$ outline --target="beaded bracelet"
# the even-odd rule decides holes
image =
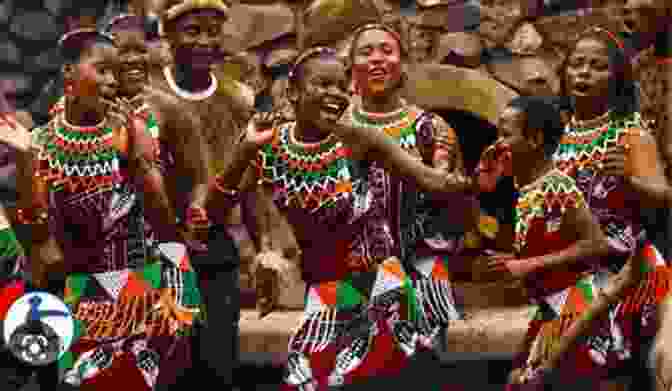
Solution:
[[[672,57],[667,57],[663,58],[660,58],[656,59],[656,63],[661,65],[666,64],[672,64]]]
[[[16,209],[16,219],[19,224],[26,225],[44,225],[48,224],[49,216],[47,210],[43,210],[40,212],[35,213],[32,211],[27,211],[22,208]]]

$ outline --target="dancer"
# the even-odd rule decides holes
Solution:
[[[635,112],[635,97],[629,64],[622,50],[623,44],[613,33],[601,28],[591,28],[582,34],[573,48],[563,69],[564,88],[574,101],[573,117],[554,157],[560,169],[574,178],[589,207],[598,220],[609,241],[609,256],[599,260],[593,267],[594,276],[587,289],[593,292],[593,297],[607,289],[610,276],[623,268],[632,257],[644,257],[634,263],[644,263],[644,275],[637,277],[641,282],[626,291],[624,298],[610,307],[607,318],[594,325],[590,337],[582,341],[576,349],[584,360],[574,362],[575,369],[597,384],[623,386],[623,379],[612,378],[627,372],[617,370],[630,363],[629,359],[646,353],[639,350],[657,333],[657,306],[669,290],[670,273],[657,250],[647,239],[640,222],[640,211],[643,205],[656,207],[664,205],[664,190],[667,186],[655,141],[644,129],[639,114]],[[580,314],[586,304],[576,300],[565,302],[566,313]],[[560,332],[565,331],[567,323],[563,323]]]
[[[566,353],[591,324],[591,316],[598,316],[605,308],[605,304],[615,303],[626,288],[638,283],[639,275],[628,265],[615,284],[595,298],[590,309],[586,310],[586,301],[590,302],[590,290],[587,297],[583,289],[590,286],[595,277],[590,273],[594,262],[609,255],[608,241],[587,206],[583,194],[571,177],[555,168],[552,157],[564,132],[560,113],[549,100],[539,97],[521,97],[513,100],[502,113],[498,125],[500,140],[491,151],[500,156],[505,149],[511,152],[511,171],[521,191],[515,208],[516,237],[515,241],[516,257],[496,256],[489,259],[480,273],[484,279],[518,278],[524,281],[527,294],[539,307],[528,329],[521,351],[515,361],[508,389],[516,389],[516,385],[527,383],[525,387],[538,387],[551,378],[541,376],[560,364],[560,357],[581,366],[583,351],[567,358]],[[486,160],[496,157],[485,155]]]
[[[465,174],[461,151],[455,131],[439,116],[407,103],[401,96],[406,78],[403,68],[407,53],[399,34],[391,27],[381,24],[368,24],[359,28],[353,33],[350,53],[351,71],[355,90],[360,97],[345,114],[344,120],[357,128],[365,128],[386,134],[427,165],[442,169],[447,173]],[[429,330],[439,326],[442,330],[448,326],[448,322],[459,318],[450,283],[448,266],[451,256],[459,252],[464,246],[464,232],[477,228],[465,226],[467,221],[475,221],[475,216],[467,216],[476,209],[461,206],[462,196],[453,197],[437,196],[421,191],[400,178],[389,176],[380,164],[374,163],[372,169],[372,180],[380,181],[390,194],[390,198],[379,200],[399,224],[382,228],[391,234],[398,245],[402,259],[408,266],[413,283],[419,294],[418,299],[422,315],[419,321]]]
[[[204,205],[207,192],[198,184],[207,183],[207,162],[201,152],[207,148],[198,129],[199,124],[197,119],[191,112],[181,109],[179,99],[162,91],[152,88],[149,84],[149,54],[145,28],[145,19],[135,15],[123,14],[112,18],[104,30],[113,37],[119,52],[119,66],[116,73],[119,84],[118,95],[132,107],[134,116],[143,117],[150,125],[150,130],[162,168],[164,178],[184,176],[192,178],[193,190],[183,195],[172,186],[166,199],[156,200],[167,210],[177,209],[181,204]],[[204,221],[188,220],[184,223],[188,234],[194,235],[203,227]],[[191,199],[185,202],[184,197]]]
[[[173,194],[192,194],[192,200],[179,202],[176,206],[179,217],[204,233],[201,248],[193,249],[192,260],[199,274],[201,290],[207,314],[204,328],[199,331],[199,354],[204,367],[211,370],[213,377],[212,382],[222,384],[226,387],[233,385],[233,369],[237,366],[238,356],[240,301],[239,273],[241,260],[250,264],[254,256],[254,247],[243,224],[240,207],[229,209],[225,215],[218,214],[216,219],[210,220],[201,195],[207,195],[208,183],[205,179],[213,177],[215,173],[226,169],[232,162],[235,146],[243,131],[238,125],[230,98],[212,69],[229,54],[221,44],[230,9],[222,0],[168,0],[161,4],[160,34],[172,51],[173,65],[163,68],[163,77],[152,80],[152,86],[177,98],[179,111],[192,113],[199,125],[186,129],[176,127],[175,132],[199,132],[207,146],[199,151],[189,150],[183,159],[204,159],[207,170],[207,176],[171,176],[172,181],[168,186]]]
[[[145,199],[152,199],[151,192],[159,192],[161,179],[155,169],[153,149],[147,148],[151,124],[132,115],[132,108],[110,102],[116,97],[117,82],[113,73],[119,53],[110,37],[91,29],[81,29],[66,33],[59,42],[66,63],[62,71],[66,85],[64,110],[55,112],[49,123],[33,131],[33,159],[31,209],[20,209],[17,213],[32,229],[31,263],[49,268],[50,276],[65,275],[64,301],[70,306],[76,321],[76,339],[70,350],[61,360],[65,384],[81,389],[110,390],[118,388],[122,378],[124,387],[135,390],[152,390],[161,384],[171,384],[189,362],[189,335],[198,312],[200,299],[195,276],[174,219],[167,210],[147,214],[153,227],[161,227],[155,248],[147,248],[142,213],[137,193],[143,191]]]
[[[4,321],[10,306],[30,288],[29,277],[24,249],[15,234],[11,220],[4,206],[0,204],[0,325]],[[8,148],[18,169],[24,168],[22,164],[29,151],[30,139],[28,128],[30,118],[24,118],[11,107],[5,95],[6,90],[3,88],[0,92],[0,143]],[[11,376],[13,377],[11,386],[3,381],[3,387],[15,387],[10,389],[18,390],[28,384],[35,370],[16,359],[3,341],[0,347],[0,361],[4,369],[12,368]]]
[[[291,339],[284,389],[324,389],[328,387],[361,382],[372,377],[396,374],[416,351],[430,348],[434,335],[426,335],[414,319],[418,313],[412,282],[399,261],[393,257],[395,244],[388,227],[392,227],[386,204],[378,201],[389,194],[383,181],[377,180],[362,161],[371,156],[386,162],[386,167],[416,180],[423,189],[440,192],[465,191],[472,185],[467,179],[423,164],[399,147],[397,143],[383,133],[355,130],[338,120],[348,105],[347,86],[344,66],[332,49],[313,48],[298,57],[291,74],[289,95],[298,119],[271,130],[272,141],[258,148],[251,148],[248,153],[258,152],[256,181],[260,195],[275,202],[295,236],[301,250],[298,259],[289,259],[269,247],[268,231],[258,230],[260,253],[255,271],[259,292],[273,300],[279,293],[282,273],[292,275],[294,280],[303,278],[308,285],[304,318]],[[267,133],[251,126],[247,140]],[[221,190],[237,182],[225,180],[226,176],[218,176]],[[338,137],[356,141],[347,146]]]

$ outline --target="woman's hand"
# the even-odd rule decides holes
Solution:
[[[525,278],[530,271],[512,254],[499,253],[494,255],[479,257],[474,262],[472,273],[476,281],[485,282],[505,281]]]
[[[295,263],[283,256],[280,252],[274,251],[265,251],[260,253],[255,257],[254,264],[254,279],[257,292],[257,308],[259,312],[259,317],[263,318],[275,309],[279,303],[281,285],[286,285],[286,282],[300,281],[300,272],[298,267]],[[288,286],[282,286],[283,289],[292,289]]]
[[[257,148],[272,141],[274,134],[273,126],[274,120],[274,112],[267,112],[265,113],[260,113],[252,117],[247,126],[244,138],[244,141],[257,147]]]
[[[24,127],[16,118],[12,113],[0,113],[0,142],[4,143],[21,152],[25,153],[29,151],[31,138],[29,130]]]
[[[629,146],[627,145],[617,145],[619,146],[612,147],[607,150],[604,160],[598,165],[601,174],[604,175],[622,177],[626,178],[632,175],[628,162]]]
[[[500,178],[504,176],[508,176],[512,175],[512,155],[509,145],[499,142],[485,149],[482,154],[477,167],[478,188],[482,192],[490,192],[494,191]]]
[[[54,238],[50,238],[43,242],[32,245],[30,258],[32,282],[38,288],[46,289],[50,280],[57,278],[65,278],[65,260],[62,251]]]

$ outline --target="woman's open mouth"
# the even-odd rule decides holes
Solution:
[[[336,116],[340,116],[346,109],[349,103],[345,100],[339,99],[332,99],[324,100],[321,106],[321,110],[325,112]]]
[[[576,83],[574,86],[574,91],[579,93],[581,94],[585,94],[589,92],[591,88],[591,85],[586,83],[580,82],[582,83]]]
[[[145,71],[139,68],[128,68],[123,71],[123,74],[126,79],[135,80],[144,80],[146,75]]]

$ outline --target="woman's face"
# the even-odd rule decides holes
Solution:
[[[372,29],[363,32],[354,43],[353,62],[352,72],[357,92],[363,96],[378,96],[387,94],[398,87],[401,77],[401,66],[402,62],[400,45],[397,39],[387,31]]]
[[[119,53],[119,65],[117,69],[117,78],[119,82],[120,93],[128,97],[132,97],[141,92],[148,83],[149,67],[149,51],[145,39],[144,33],[140,31],[127,30],[114,33]]]
[[[205,10],[199,10],[184,15],[174,22],[172,31],[167,34],[174,55],[174,59],[177,64],[185,64],[195,70],[208,70],[213,65],[221,62],[227,54],[221,43],[223,35],[223,26],[229,18],[217,11]]]
[[[513,107],[508,106],[499,116],[497,126],[498,137],[501,142],[510,146],[513,153],[528,152],[529,148],[529,144],[525,137],[526,118],[525,113]]]
[[[118,89],[118,83],[115,76],[118,63],[118,52],[117,48],[111,45],[96,45],[91,48],[81,57],[79,62],[74,67],[73,94],[81,99],[91,100],[91,103],[99,103],[101,97],[110,100],[115,99]]]
[[[610,62],[608,48],[607,44],[596,38],[584,38],[578,42],[575,48],[568,58],[567,65],[565,71],[565,81],[568,95],[578,98],[608,98],[609,94],[609,84],[613,75]]]
[[[303,65],[301,74],[297,84],[295,106],[298,116],[306,120],[318,121],[321,117],[331,121],[337,121],[349,104],[348,83],[345,72],[345,66],[339,61],[314,58],[306,61]]]

